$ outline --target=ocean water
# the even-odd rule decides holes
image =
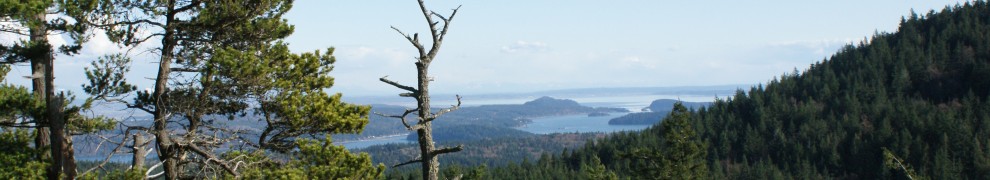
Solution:
[[[536,118],[533,119],[533,123],[517,128],[517,129],[537,134],[568,133],[577,132],[581,133],[590,132],[601,132],[608,133],[622,131],[636,131],[644,129],[651,125],[609,125],[608,120],[627,114],[625,113],[614,113],[607,116],[590,117],[584,114]]]
[[[517,129],[537,134],[568,133],[603,132],[608,133],[622,131],[639,131],[652,125],[609,125],[608,120],[627,114],[628,113],[613,113],[606,116],[590,117],[585,114],[532,118],[533,122],[529,124],[515,128]],[[585,106],[596,107],[601,107],[624,108],[634,112],[639,112],[653,101],[659,99],[680,99],[684,101],[697,102],[711,102],[715,100],[715,96],[706,96],[686,95],[682,96],[672,95],[629,95],[625,96],[596,96],[574,97],[554,97],[558,98],[572,99]],[[357,149],[381,144],[398,143],[415,143],[405,139],[406,134],[390,136],[357,141],[340,142],[335,144],[342,145],[350,149]],[[521,104],[539,97],[511,99],[482,99],[472,100],[477,104]],[[442,104],[445,102],[436,102],[433,104]]]
[[[651,125],[609,125],[608,121],[613,118],[628,114],[626,113],[614,113],[607,116],[590,117],[585,114],[533,118],[533,123],[520,127],[515,127],[517,129],[537,134],[568,133],[579,132],[579,133],[592,132],[603,132],[607,133],[623,131],[636,131],[644,129]],[[336,143],[334,144],[342,145],[350,149],[355,149],[367,147],[375,145],[395,143],[414,143],[414,141],[408,141],[405,134],[401,135],[396,135],[357,141],[351,141]]]

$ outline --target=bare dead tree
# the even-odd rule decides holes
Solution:
[[[384,115],[382,116],[397,118],[401,120],[403,124],[408,130],[417,132],[418,138],[418,142],[420,149],[420,158],[396,165],[394,167],[415,163],[420,163],[422,168],[423,179],[434,180],[438,179],[439,167],[439,163],[437,157],[442,154],[457,152],[462,150],[462,146],[440,148],[436,148],[432,135],[432,129],[431,122],[443,114],[459,109],[461,102],[461,97],[457,96],[457,105],[435,112],[431,111],[429,91],[429,82],[433,80],[428,75],[429,66],[436,56],[447,33],[450,24],[461,6],[456,7],[449,16],[444,16],[433,11],[427,10],[423,0],[417,0],[421,10],[429,26],[432,39],[432,45],[428,48],[420,43],[418,33],[410,35],[405,33],[393,26],[391,28],[395,30],[411,43],[418,51],[419,55],[415,63],[417,71],[418,81],[417,87],[406,86],[394,81],[387,79],[387,76],[380,78],[380,81],[409,92],[398,94],[402,97],[409,97],[414,98],[417,102],[417,107],[414,109],[407,109],[402,115]],[[410,125],[407,121],[407,117],[413,114],[417,116],[415,124]],[[433,18],[440,19],[437,21]]]
[[[129,126],[121,124],[118,124],[121,133],[110,133],[116,135],[109,136],[97,134],[93,134],[96,138],[100,139],[99,144],[92,150],[95,152],[100,151],[100,149],[105,144],[110,144],[115,145],[100,163],[95,166],[88,169],[79,174],[79,176],[84,176],[90,173],[96,173],[97,170],[107,171],[111,170],[105,167],[115,155],[129,153],[133,154],[132,164],[131,169],[142,169],[145,162],[145,157],[154,149],[147,149],[147,147],[151,142],[146,139],[144,134],[148,134],[148,128],[137,126]],[[134,141],[129,145],[127,143],[129,140]],[[114,139],[119,136],[119,141]],[[149,173],[153,170],[148,168]],[[127,151],[128,148],[131,151]]]

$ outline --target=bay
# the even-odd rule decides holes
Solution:
[[[534,118],[532,123],[516,128],[517,129],[537,134],[570,133],[576,132],[580,133],[595,132],[609,133],[623,131],[636,131],[644,129],[651,125],[612,125],[608,124],[609,120],[626,114],[628,113],[614,113],[607,116],[590,116],[583,114]]]

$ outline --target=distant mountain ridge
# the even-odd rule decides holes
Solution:
[[[549,96],[552,97],[598,97],[621,96],[660,95],[686,95],[709,96],[720,96],[731,95],[737,90],[752,86],[754,84],[738,84],[736,85],[689,86],[653,87],[614,87],[592,88],[580,88],[526,92],[496,93],[491,93],[460,95],[468,99],[513,99],[539,97]],[[410,99],[396,96],[345,96],[345,101],[354,103],[373,104],[400,104]],[[441,94],[433,94],[431,101],[435,102],[444,101],[454,101],[455,94]]]

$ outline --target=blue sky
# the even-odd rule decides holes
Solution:
[[[431,88],[434,93],[455,93],[466,94],[534,91],[573,88],[667,86],[688,86],[762,83],[793,69],[803,70],[810,64],[827,57],[845,44],[862,41],[876,32],[894,32],[902,16],[908,16],[912,9],[922,14],[932,9],[939,10],[958,1],[852,1],[848,0],[800,2],[796,1],[686,1],[682,2],[625,0],[609,1],[562,0],[524,1],[515,0],[478,1],[429,0],[426,5],[431,9],[447,15],[452,7],[463,6],[453,22],[449,35],[431,69],[436,80]],[[286,18],[295,26],[296,32],[286,40],[295,53],[336,47],[337,64],[332,75],[336,77],[336,85],[330,90],[350,96],[391,96],[400,91],[376,80],[385,75],[404,84],[414,84],[414,47],[388,27],[395,26],[408,33],[419,32],[424,36],[428,30],[414,0],[298,0]],[[56,67],[58,88],[82,93],[78,86],[86,81],[81,69],[100,54],[122,51],[97,36],[79,56],[58,58]],[[141,88],[152,87],[152,82],[146,78],[155,76],[154,60],[133,50],[136,57],[129,78]],[[17,66],[10,76],[17,77],[30,73],[28,66]],[[8,82],[29,85],[23,78],[8,78]]]

